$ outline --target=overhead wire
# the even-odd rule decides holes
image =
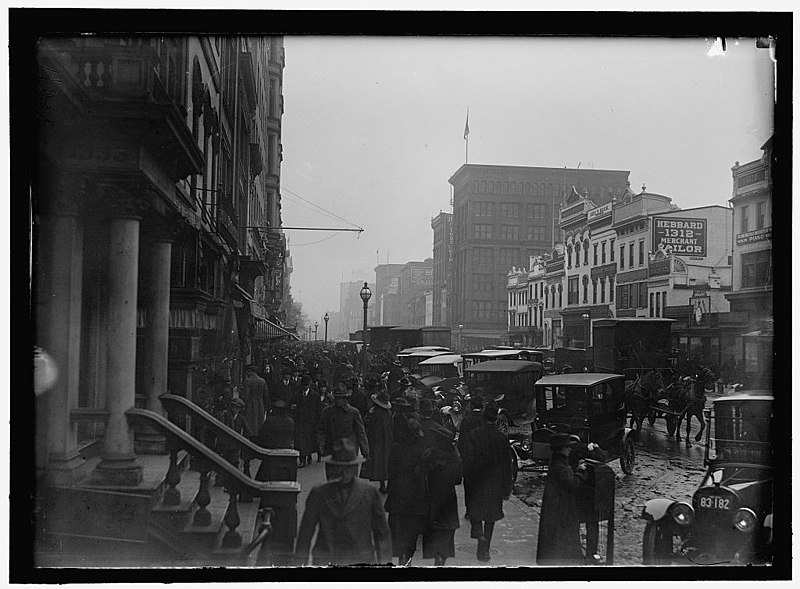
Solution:
[[[281,187],[281,193],[285,192],[295,196],[297,198],[306,203],[307,203],[332,217],[349,224],[355,227],[360,228],[360,226],[324,208],[319,205],[308,200],[296,193],[290,190],[284,186]]]
[[[341,231],[337,231],[336,233],[332,235],[316,241],[298,244],[292,244],[292,248],[296,247],[317,244],[326,241],[342,233]]]

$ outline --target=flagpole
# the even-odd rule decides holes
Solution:
[[[469,127],[468,123],[469,113],[469,107],[467,107],[467,112],[466,117],[464,134],[465,144],[465,163],[469,164],[468,163],[468,152],[469,138],[468,140],[469,132]]]

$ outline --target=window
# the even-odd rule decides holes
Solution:
[[[654,293],[650,293],[649,296],[650,300],[649,309],[649,315],[650,317],[654,317],[654,309],[655,311],[654,302]]]
[[[604,279],[599,279],[600,295],[600,302],[601,304],[605,302],[605,288],[606,284]]]
[[[558,307],[562,307],[563,305],[563,300],[562,298],[563,294],[561,285],[559,283],[558,288]]]
[[[489,319],[493,317],[492,308],[492,301],[472,301],[472,314],[474,319]]]
[[[529,218],[545,218],[546,212],[545,205],[541,204],[528,204],[527,210]]]
[[[537,226],[528,226],[527,229],[527,240],[531,242],[543,242],[546,240],[545,231],[545,227]]]
[[[519,218],[519,203],[500,203],[499,216],[507,218]]]
[[[661,309],[661,292],[657,292],[656,294],[655,292],[655,315],[656,317],[660,317],[662,316]]]
[[[491,239],[492,235],[492,226],[488,224],[475,224],[474,227],[473,236],[478,239]]]
[[[601,257],[601,264],[605,264],[606,262],[606,241],[602,241],[600,245]]]
[[[598,294],[598,285],[599,279],[596,279],[592,282],[593,286],[593,304],[597,304]]]
[[[473,263],[477,265],[492,265],[492,255],[493,251],[489,248],[474,248],[472,251]]]
[[[576,242],[574,247],[575,251],[575,266],[576,268],[580,267],[580,258],[581,246],[580,242]]]
[[[632,241],[629,245],[629,268],[633,268],[634,266],[634,244]]]
[[[772,276],[771,257],[771,250],[763,250],[741,255],[742,267],[742,287],[749,287],[764,286],[770,284]]]
[[[625,268],[625,245],[623,244],[619,246],[619,249],[620,253],[619,260],[620,268],[621,270]]]
[[[578,300],[579,294],[578,290],[579,286],[578,281],[578,277],[576,276],[568,279],[568,305],[578,304]]]
[[[475,217],[492,217],[494,212],[493,209],[493,203],[487,202],[475,202],[473,208]]]
[[[614,262],[615,260],[614,252],[615,240],[611,238],[610,243],[610,262]]]
[[[484,273],[474,273],[472,283],[473,281],[473,290],[481,292],[491,292],[493,287],[492,282],[492,275]]]
[[[519,240],[519,226],[515,225],[500,225],[500,238],[506,240],[511,240],[515,241]]]
[[[567,249],[567,268],[570,269],[572,268],[572,262],[573,246],[568,244]]]
[[[637,308],[647,308],[647,282],[643,282],[639,284],[639,292],[638,303]]]
[[[759,201],[756,206],[756,230],[763,229],[765,225],[765,201]]]
[[[644,265],[644,240],[640,240],[639,243],[639,265],[642,266]]]
[[[621,285],[617,287],[617,309],[625,309],[629,307],[629,289],[627,284],[625,285]]]
[[[749,231],[748,207],[749,206],[743,206],[741,209],[741,233],[745,233]]]
[[[588,279],[585,275],[583,278],[583,304],[587,304],[588,302],[588,283],[589,283]]]
[[[613,277],[609,277],[609,301],[610,303],[614,302],[614,290],[615,286],[614,283],[614,279]]]

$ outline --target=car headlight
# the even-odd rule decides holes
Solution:
[[[694,510],[691,505],[685,502],[678,502],[672,506],[670,510],[673,519],[679,526],[688,526],[693,522],[694,516]]]
[[[734,524],[737,529],[742,532],[748,533],[754,530],[757,524],[757,516],[750,508],[741,508],[734,514]]]

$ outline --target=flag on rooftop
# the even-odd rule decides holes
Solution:
[[[466,120],[465,124],[464,137],[465,141],[467,139],[470,131],[469,128],[468,118],[469,116],[469,110],[467,110]]]

